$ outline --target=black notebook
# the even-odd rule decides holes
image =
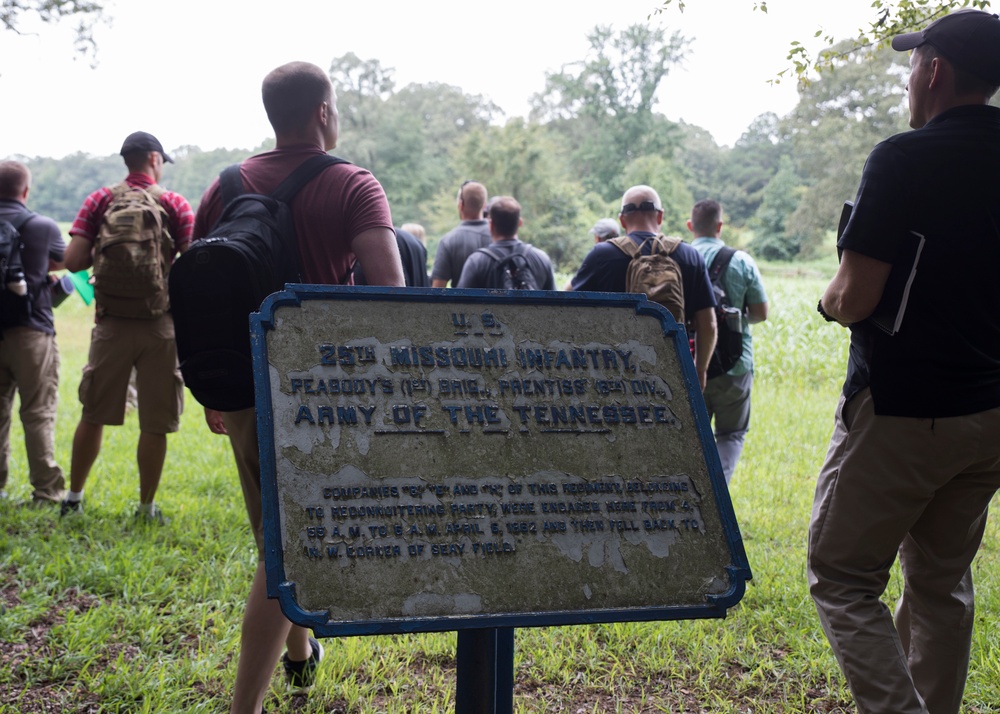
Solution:
[[[912,284],[916,276],[918,264],[925,242],[924,236],[911,230],[900,248],[886,283],[882,297],[874,312],[868,319],[877,327],[889,335],[894,335],[899,331],[907,306]]]
[[[890,336],[898,332],[902,323],[908,302],[912,284],[916,276],[918,264],[925,242],[923,235],[911,230],[907,234],[894,260],[880,301],[872,314],[866,320]],[[852,213],[854,205],[852,201],[845,201],[838,228],[838,242],[845,229]]]

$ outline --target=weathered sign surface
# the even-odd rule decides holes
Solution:
[[[638,296],[499,292],[293,286],[267,300],[252,321],[265,506],[268,588],[290,618],[325,635],[721,616],[741,599],[750,572],[710,431],[685,336],[666,311]]]

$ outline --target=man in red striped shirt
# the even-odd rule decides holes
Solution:
[[[165,162],[172,161],[154,135],[138,131],[127,137],[120,152],[130,173],[120,185],[98,189],[86,198],[71,229],[71,241],[65,253],[65,265],[71,271],[87,270],[110,242],[106,237],[121,227],[105,220],[114,202],[123,201],[126,194],[141,203],[144,196],[159,214],[152,229],[162,265],[162,280],[152,281],[148,297],[121,297],[119,290],[102,292],[100,274],[96,286],[96,322],[79,392],[83,410],[73,441],[69,491],[61,506],[61,515],[82,511],[83,487],[100,451],[104,425],[123,425],[130,374],[135,369],[140,433],[137,450],[141,502],[135,517],[161,523],[165,520],[154,502],[166,454],[167,434],[178,431],[183,402],[183,384],[178,367],[165,275],[175,256],[191,243],[194,216],[187,199],[158,185]],[[135,292],[136,286],[126,285],[123,293]]]

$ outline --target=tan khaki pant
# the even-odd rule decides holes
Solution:
[[[974,615],[974,599],[970,566],[982,539],[990,500],[1000,484],[1000,408],[962,417],[927,419],[875,416],[870,390],[863,390],[845,406],[841,399],[827,457],[818,479],[809,534],[808,574],[810,587],[823,626],[862,714],[958,714],[968,670]],[[905,585],[894,618],[881,599],[898,552]]]
[[[57,412],[60,359],[55,336],[27,327],[5,329],[0,345],[0,491],[6,487],[9,474],[10,443],[9,436],[15,390],[20,398],[19,414],[23,427],[30,483],[34,486],[32,495],[35,500],[59,501],[65,484],[63,474],[54,457],[54,429]]]

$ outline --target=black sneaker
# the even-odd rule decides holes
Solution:
[[[324,651],[320,643],[312,637],[308,637],[312,652],[307,660],[296,662],[289,660],[287,652],[283,654],[281,660],[285,673],[289,694],[299,694],[307,692],[313,687],[316,677],[316,671],[319,663],[324,655]]]
[[[64,517],[71,514],[82,514],[83,510],[83,506],[82,501],[70,501],[65,499],[60,502],[60,517]]]

